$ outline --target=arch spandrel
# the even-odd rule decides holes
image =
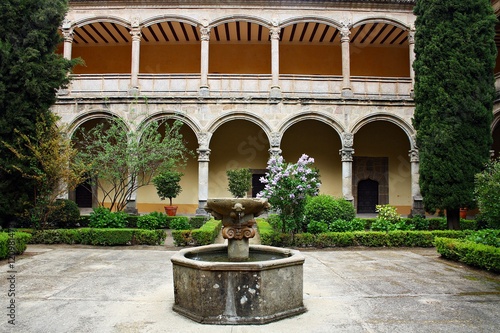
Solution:
[[[314,120],[319,121],[328,125],[336,131],[340,138],[342,134],[345,130],[342,125],[332,118],[327,115],[318,112],[314,112],[306,111],[307,112],[302,112],[291,117],[285,120],[279,128],[279,133],[285,133],[287,129],[296,124],[302,121],[307,120]]]

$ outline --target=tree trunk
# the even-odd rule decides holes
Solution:
[[[460,230],[460,226],[459,222],[460,220],[459,216],[460,212],[459,208],[453,209],[447,209],[446,211],[447,223],[448,229],[453,230]]]

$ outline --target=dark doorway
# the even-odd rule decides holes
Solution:
[[[92,208],[92,194],[91,190],[92,186],[90,180],[86,180],[83,184],[78,185],[75,190],[75,201],[79,208]]]
[[[377,181],[369,179],[359,181],[358,186],[358,202],[357,213],[376,213],[376,205],[378,204],[379,188],[379,184]]]
[[[258,174],[254,173],[256,174],[252,174],[252,197],[256,197],[258,193],[264,189],[265,185],[266,184],[261,183],[260,180],[261,177],[265,177],[265,174]]]

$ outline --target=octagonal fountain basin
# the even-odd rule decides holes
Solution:
[[[303,268],[304,258],[300,251],[259,245],[250,245],[250,251],[249,260],[245,262],[235,262],[227,260],[227,245],[210,245],[180,250],[171,259],[173,266],[174,290],[175,302],[173,310],[197,322],[208,324],[223,324],[227,325],[248,324],[263,324],[300,314],[306,311],[303,302]]]

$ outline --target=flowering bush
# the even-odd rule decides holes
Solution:
[[[267,198],[272,207],[276,210],[280,218],[283,232],[292,232],[305,231],[304,218],[304,208],[307,196],[317,196],[321,183],[319,179],[318,171],[311,166],[315,161],[304,153],[296,164],[286,163],[282,157],[272,158],[268,161],[268,173],[259,180],[265,185],[264,190],[259,193],[257,197]]]

